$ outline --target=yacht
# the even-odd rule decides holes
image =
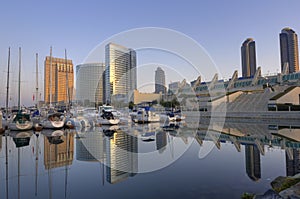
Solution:
[[[63,113],[55,112],[51,113],[48,113],[47,117],[41,121],[41,125],[46,129],[60,129],[64,127],[65,123],[65,117]]]
[[[112,111],[108,110],[102,110],[102,114],[100,116],[97,120],[98,123],[102,125],[116,125],[120,123],[120,119],[116,116],[114,115]]]
[[[22,113],[23,112],[18,112],[17,114],[13,116],[12,121],[8,124],[10,130],[15,131],[23,131],[32,129],[33,125],[33,122],[31,121],[30,114]]]
[[[144,108],[143,108],[137,111],[136,118],[132,120],[137,123],[145,123],[156,122],[160,122],[160,116],[148,107]]]

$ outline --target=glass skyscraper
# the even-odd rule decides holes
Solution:
[[[166,93],[165,80],[165,73],[159,66],[155,72],[155,93],[160,93],[160,92],[164,94]]]
[[[105,74],[105,89],[104,98],[106,103],[111,103],[112,97],[115,96],[119,96],[125,98],[129,101],[132,100],[133,91],[137,88],[136,56],[136,52],[132,49],[113,43],[108,43],[105,48],[105,65],[106,69]]]
[[[242,70],[242,77],[247,77],[254,76],[256,72],[256,58],[255,41],[251,38],[247,38],[243,43],[241,47],[241,52]]]
[[[76,66],[76,100],[84,104],[89,103],[103,103],[103,75],[105,68],[105,67],[104,63],[88,63],[86,64],[81,64]]]

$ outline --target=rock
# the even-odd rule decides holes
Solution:
[[[298,183],[292,186],[291,187],[280,192],[279,195],[283,197],[281,198],[288,199],[300,199],[300,182],[298,182]]]
[[[272,188],[276,191],[280,189],[288,177],[278,176],[280,177],[278,177],[271,182],[271,184]]]
[[[262,195],[257,195],[253,198],[256,199],[283,199],[280,195],[273,190],[271,189],[270,189]]]
[[[271,183],[272,188],[278,193],[298,183],[299,181],[300,183],[300,178],[290,177],[286,177],[281,176],[277,177],[275,180],[274,179]]]

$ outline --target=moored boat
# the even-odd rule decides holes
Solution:
[[[64,127],[65,123],[65,118],[64,114],[60,113],[56,112],[58,113],[49,113],[46,118],[41,121],[41,126],[42,124],[43,128],[48,129],[60,129]]]
[[[142,123],[159,122],[160,120],[160,116],[148,107],[141,109],[137,112],[136,117],[133,121],[138,123]]]
[[[104,111],[104,109],[101,115],[97,120],[98,123],[102,125],[116,125],[120,123],[120,119],[115,116],[114,116],[112,112],[107,110],[108,111]]]
[[[33,123],[30,118],[30,115],[25,113],[17,113],[17,114],[13,116],[12,120],[9,124],[9,129],[13,131],[23,131],[32,129],[33,125]]]

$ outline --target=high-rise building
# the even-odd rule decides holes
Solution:
[[[251,38],[247,38],[243,43],[241,47],[241,52],[242,70],[242,77],[247,77],[254,76],[256,71],[256,58],[255,41]]]
[[[104,63],[89,63],[87,64],[81,64],[76,66],[76,97],[76,101],[80,102],[86,105],[93,103],[103,103],[103,74],[105,70],[105,66]]]
[[[298,40],[297,35],[293,29],[289,28],[283,28],[279,36],[280,38],[280,45],[281,65],[281,71],[285,73],[289,73],[298,72],[299,70],[299,59],[298,44]],[[284,71],[287,70],[289,71]]]
[[[256,147],[258,146],[253,145],[249,144],[251,145],[245,145],[245,150],[246,168],[246,172],[249,178],[254,181],[258,181],[261,177],[261,172],[260,157],[260,153],[258,148]]]
[[[155,93],[160,93],[161,91],[164,95],[166,93],[165,80],[165,72],[159,67],[158,67],[155,72]]]
[[[128,99],[128,101],[131,100],[134,90],[137,89],[136,58],[136,52],[132,49],[113,43],[108,43],[105,48],[105,64],[106,68],[105,73],[105,89],[104,98],[106,103],[110,103],[113,96],[122,96]]]
[[[67,60],[60,58],[56,58],[47,56],[44,63],[44,97],[45,103],[67,103],[71,100],[73,100],[74,78],[73,65],[72,60]],[[51,99],[50,101],[50,96],[52,96]]]

